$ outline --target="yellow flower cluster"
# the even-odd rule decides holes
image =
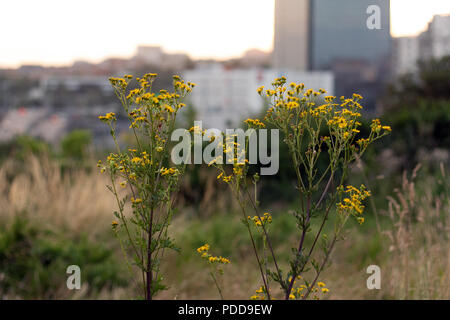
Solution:
[[[142,158],[138,157],[133,157],[135,158],[132,158],[131,162],[135,164],[140,164],[142,162]]]
[[[265,289],[262,285],[259,289],[255,290],[255,294],[250,297],[250,300],[266,300]]]
[[[390,126],[382,126],[379,119],[373,119],[372,121],[371,128],[374,132],[378,133],[382,130],[384,130],[388,132],[391,132],[392,130]]]
[[[361,116],[361,114],[355,110],[363,107],[355,100],[355,96],[351,99],[344,99],[341,105],[342,109],[340,110],[335,110],[329,109],[332,116],[327,122],[330,129],[330,133],[338,139],[342,139],[347,140],[351,137],[360,132],[357,128],[362,125],[358,120]],[[328,104],[334,106],[338,106],[338,104]]]
[[[144,110],[142,109],[144,108],[139,108],[132,110],[129,114],[130,120],[132,120],[131,124],[130,124],[129,128],[138,128],[140,124],[146,122],[148,123],[148,112]]]
[[[199,252],[200,253],[209,251],[210,247],[209,244],[206,244],[202,246],[198,248],[197,247],[197,252]]]
[[[254,225],[258,227],[263,225],[270,224],[272,221],[272,217],[270,213],[266,212],[261,217],[257,216],[252,216],[254,217],[248,216],[247,219],[253,221]]]
[[[160,170],[161,175],[164,176],[168,175],[171,176],[177,175],[179,172],[179,170],[175,168],[168,168],[162,167]]]
[[[360,216],[364,213],[363,212],[365,207],[362,203],[365,199],[371,195],[370,191],[366,190],[365,186],[361,184],[360,190],[352,186],[347,186],[344,192],[343,188],[342,186],[340,190],[346,194],[347,196],[340,202],[337,205],[339,213],[343,213],[350,214],[356,217],[358,222],[361,224],[364,222],[364,218]]]
[[[115,113],[113,112],[109,112],[111,113],[108,113],[104,116],[99,116],[98,118],[102,121],[107,122],[112,121],[116,121]]]
[[[136,95],[137,95],[142,91],[139,89],[134,89],[130,91],[126,98],[127,98],[127,100],[131,99],[132,98]]]
[[[317,128],[325,124],[328,128],[330,139],[327,141],[328,149],[343,150],[349,147],[353,142],[353,138],[360,132],[359,128],[361,124],[358,120],[361,116],[359,110],[363,108],[360,102],[363,98],[360,94],[355,94],[350,98],[340,97],[340,103],[335,102],[336,96],[323,96],[327,91],[323,89],[316,90],[310,89],[306,90],[304,84],[291,83],[287,89],[285,86],[286,80],[285,76],[274,80],[272,84],[272,89],[265,90],[265,94],[268,98],[270,106],[264,119],[282,130],[287,131],[285,134],[299,140],[303,132],[308,131],[310,135],[315,136],[323,130]],[[364,152],[368,144],[386,134],[391,130],[389,126],[382,126],[378,120],[372,124],[372,134],[366,139],[358,139],[358,145],[362,148],[359,149],[352,145],[351,150]],[[264,87],[259,87],[257,92],[263,97]],[[339,150],[334,156],[341,154]],[[297,142],[292,141],[295,146]],[[317,106],[316,107],[316,103],[321,103]],[[381,129],[385,131],[380,133]]]
[[[152,162],[149,155],[146,151],[142,151],[139,155],[134,155],[131,159],[131,163],[135,165],[139,165],[143,166],[147,165],[152,164]],[[133,152],[131,153],[135,153],[137,152]]]
[[[221,179],[225,182],[227,183],[231,181],[232,177],[232,175],[227,175],[229,176],[224,175],[224,172],[221,172],[217,177],[217,179]]]
[[[149,73],[140,78],[135,79],[141,87],[130,90],[127,94],[126,92],[132,76],[127,75],[122,78],[109,78],[110,82],[116,91],[116,93],[123,101],[125,109],[129,116],[131,124],[129,128],[138,128],[141,124],[145,123],[149,124],[150,122],[159,121],[164,122],[169,120],[171,115],[175,114],[177,110],[185,106],[179,99],[191,92],[195,84],[190,82],[186,83],[177,75],[173,76],[174,82],[174,92],[170,93],[165,90],[160,90],[159,93],[151,93],[152,84],[158,74],[154,73]],[[128,108],[134,103],[141,107],[128,113]],[[106,121],[113,120],[105,116],[100,119]]]
[[[142,76],[144,77],[141,78],[136,78],[136,81],[140,84],[141,88],[143,88],[144,89],[152,86],[152,82],[154,81],[157,76],[157,74],[155,73],[148,73]]]
[[[186,83],[182,80],[181,79],[178,75],[174,75],[173,78],[175,91],[179,92],[182,94],[186,93],[190,93],[192,90],[196,85],[195,83],[188,82]]]
[[[302,279],[302,277],[298,276],[295,281],[294,283],[294,287],[289,297],[290,301],[291,300],[301,299],[304,298],[308,288],[308,286],[304,284],[295,287],[295,282],[296,284],[297,279]],[[311,288],[310,292],[314,294],[313,299],[319,300],[318,292],[324,294],[329,292],[329,290],[324,282],[319,281],[316,286],[311,287]]]
[[[128,180],[132,180],[136,181],[137,177],[142,175],[144,169],[153,164],[149,154],[145,151],[139,152],[135,149],[128,149],[129,153],[117,154],[112,153],[107,156],[107,165],[104,166],[100,160],[98,161],[97,166],[102,169],[99,171],[102,173],[108,170],[114,175],[120,172],[120,176]],[[127,184],[127,181],[123,181],[118,184],[123,188],[125,188]]]
[[[217,262],[218,262],[222,264],[226,264],[230,263],[230,260],[226,258],[219,256],[220,257],[210,256],[208,257],[208,261],[212,263]]]
[[[287,80],[285,76],[280,76],[282,77],[277,78],[272,82],[272,86],[277,86],[275,87],[282,86],[286,83],[286,79]]]
[[[131,80],[130,76],[128,75],[123,78],[119,78],[111,77],[109,79],[110,82],[113,87],[126,87],[128,83],[127,79],[128,80]]]
[[[211,263],[228,264],[230,263],[230,260],[221,256],[214,256],[208,253],[210,248],[209,244],[204,244],[204,245],[198,248],[197,247],[197,252],[200,253],[202,258],[207,260]]]
[[[200,134],[204,135],[206,132],[206,130],[200,130],[202,129],[198,126],[194,126],[192,127],[187,131],[192,132],[195,134]]]
[[[259,119],[250,119],[250,118],[244,121],[250,127],[260,128],[264,128],[265,126],[264,122],[263,124]]]
[[[121,172],[125,172],[125,165],[126,161],[123,157],[122,159],[118,154],[115,154],[111,153],[107,158],[107,166],[103,166],[101,160],[98,161],[97,166],[102,169],[99,171],[102,173],[106,171],[107,169],[111,170],[111,172],[119,171]]]
[[[143,200],[141,198],[137,198],[131,197],[131,201],[133,204],[137,204],[142,203]]]
[[[290,300],[295,300],[304,298],[306,293],[308,290],[308,285],[303,284],[296,286],[297,280],[303,279],[302,276],[297,276],[294,282],[294,286],[289,297]],[[319,301],[319,293],[324,294],[329,292],[329,290],[326,286],[324,282],[318,282],[316,286],[312,287],[310,291],[314,294],[313,298]],[[255,290],[255,294],[250,297],[251,300],[266,300],[266,293],[265,289],[262,285],[259,289]],[[289,278],[290,282],[292,278]]]
[[[320,116],[325,115],[331,112],[332,108],[330,104],[325,104],[320,106],[319,106],[313,109],[312,107],[310,110],[310,114],[315,117],[319,117]]]

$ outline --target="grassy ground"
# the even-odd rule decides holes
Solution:
[[[95,170],[76,170],[70,173],[62,173],[59,164],[42,158],[31,157],[22,163],[7,160],[0,168],[0,298],[94,298],[131,299],[139,297],[139,287],[131,279],[138,276],[129,272],[110,226],[115,208],[113,198],[105,188],[106,179]],[[449,277],[450,271],[448,178],[443,167],[436,175],[404,176],[397,190],[392,190],[389,196],[375,199],[378,226],[372,208],[368,205],[366,221],[362,226],[352,222],[347,229],[346,238],[339,242],[332,256],[333,263],[321,276],[330,290],[324,299],[450,299]],[[199,209],[185,206],[177,215],[171,228],[172,235],[181,249],[181,253],[167,252],[162,266],[169,289],[160,294],[158,298],[173,299],[219,299],[217,291],[208,273],[208,268],[194,249],[209,242],[213,254],[228,257],[233,262],[225,267],[225,274],[220,280],[225,299],[248,299],[261,284],[247,233],[232,205],[226,210],[221,203],[220,209],[198,213]],[[286,268],[289,251],[298,237],[293,219],[285,205],[278,205],[272,211],[274,221],[269,228],[273,243]],[[77,263],[82,269],[83,285],[80,291],[68,291],[65,286],[66,278],[65,267]],[[368,276],[365,269],[372,264],[380,265],[382,274],[382,290],[367,290],[366,283]]]

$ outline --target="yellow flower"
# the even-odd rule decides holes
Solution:
[[[322,292],[325,293],[329,292],[329,289],[325,288],[322,288]]]
[[[244,121],[247,125],[252,126],[263,128],[265,127],[265,124],[263,123],[258,119],[248,119]]]
[[[166,104],[165,109],[170,113],[176,112],[175,111],[171,106],[167,105]]]
[[[373,132],[374,130],[377,134],[381,129],[382,127],[379,119],[373,119],[372,121],[371,128]]]
[[[99,116],[98,118],[102,121],[107,122],[113,120],[111,121],[115,121],[116,120],[115,113],[111,112],[109,113],[108,113],[104,116]]]
[[[220,262],[224,264],[229,264],[230,262],[230,260],[226,258],[222,257],[219,257]]]
[[[127,182],[126,181],[122,181],[121,183],[120,181],[120,186],[123,188],[125,188],[127,184]]]
[[[360,190],[352,186],[347,186],[345,192],[348,196],[341,201],[342,202],[336,203],[340,213],[345,213],[353,215],[357,217],[362,214],[365,207],[361,202],[371,195],[370,191],[366,190],[364,185],[361,185]],[[362,223],[364,221],[359,219],[358,218],[358,222]]]
[[[162,176],[171,175],[175,175],[179,173],[178,169],[172,168],[168,168],[162,167],[160,171],[160,172]]]
[[[208,251],[210,247],[209,244],[204,244],[204,245],[198,248],[197,251],[198,253],[199,251],[199,253]]]
[[[262,86],[257,89],[257,93],[260,94],[263,92],[264,88],[264,86]]]
[[[131,202],[137,204],[137,203],[141,203],[142,201],[142,199],[140,198],[136,198],[132,197],[131,200]]]
[[[115,219],[113,222],[112,220],[111,226],[112,224],[112,228],[116,228],[118,225],[118,223]]]
[[[133,97],[134,96],[139,93],[140,90],[138,89],[133,89],[135,90],[131,90],[127,96],[126,98],[129,99]]]
[[[136,157],[132,158],[131,162],[132,160],[132,163],[138,164],[141,163],[142,159],[139,157]]]
[[[257,227],[268,224],[272,222],[272,216],[270,215],[271,214],[267,212],[262,215],[264,216],[254,216],[252,217],[248,216],[248,219],[253,221],[253,222]]]
[[[319,282],[316,284],[320,287],[325,287],[325,283],[323,282]]]
[[[330,103],[331,102],[337,97],[334,96],[325,96],[324,98],[326,102]]]
[[[357,100],[361,100],[364,98],[360,95],[355,93],[353,95],[353,99]]]

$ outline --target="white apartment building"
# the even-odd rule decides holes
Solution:
[[[420,54],[423,59],[428,59],[433,58],[438,59],[450,54],[450,15],[438,15],[433,17],[433,19],[428,26],[428,30],[420,35]]]
[[[428,29],[415,37],[409,37],[395,38],[394,41],[393,64],[395,74],[399,75],[415,71],[418,60],[438,59],[450,54],[450,15],[436,15],[428,25]]]
[[[235,69],[229,70],[225,69],[219,64],[216,64],[183,72],[184,80],[196,83],[197,85],[190,96],[190,101],[197,112],[197,120],[202,120],[205,128],[213,128],[222,129],[238,127],[242,125],[242,121],[251,116],[258,115],[263,111],[264,103],[264,99],[259,96],[257,92],[258,88],[263,85],[267,88],[271,88],[271,83],[274,79],[283,75],[287,77],[288,83],[293,82],[304,83],[307,88],[312,88],[316,90],[322,88],[332,95],[334,91],[334,78],[332,72],[310,72],[294,70],[262,69]]]
[[[414,72],[417,67],[417,62],[420,56],[419,43],[419,37],[400,37],[398,38],[394,38],[393,45],[393,54],[392,58],[394,71],[396,75],[401,75],[405,74],[409,72]]]

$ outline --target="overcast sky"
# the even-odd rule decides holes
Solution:
[[[96,62],[110,56],[130,57],[138,44],[160,45],[170,52],[186,52],[195,58],[205,57],[224,58],[240,56],[247,48],[257,48],[267,50],[272,49],[274,0],[121,0],[13,0],[0,3],[0,67],[15,67],[25,63],[37,63],[49,65],[58,65],[70,63],[74,60],[86,60]],[[391,31],[393,36],[412,35],[421,32],[434,14],[450,14],[450,0],[391,0]]]

